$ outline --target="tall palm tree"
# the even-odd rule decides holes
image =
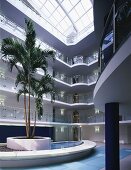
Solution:
[[[42,110],[42,102],[43,94],[50,94],[51,96],[51,101],[53,97],[53,95],[55,92],[54,86],[54,82],[52,76],[48,74],[47,74],[43,76],[42,77],[42,78],[34,83],[33,83],[32,87],[34,96],[35,96],[36,109],[38,114],[39,119],[43,112],[41,112]]]
[[[9,38],[3,39],[2,41],[2,45],[1,49],[3,56],[1,57],[8,60],[9,67],[11,72],[14,67],[17,69],[18,73],[16,79],[16,85],[21,84],[23,88],[19,90],[17,97],[18,100],[20,95],[23,93],[24,95],[24,111],[26,127],[26,132],[27,138],[31,138],[32,137],[30,125],[30,120],[31,100],[31,95],[34,87],[33,84],[38,84],[42,82],[36,79],[36,73],[38,68],[42,69],[45,76],[47,73],[47,68],[48,64],[47,59],[49,57],[54,58],[55,53],[53,52],[55,51],[43,50],[39,47],[41,46],[36,47],[36,35],[33,24],[31,20],[25,20],[26,28],[26,39],[24,43],[19,42],[17,39]],[[46,86],[47,85],[43,84],[43,88],[46,87]],[[49,83],[50,82],[46,81],[42,83]],[[19,65],[18,67],[18,63],[22,66],[20,67]],[[28,94],[28,98],[27,96],[26,94]]]
[[[51,102],[53,98],[53,96],[56,91],[54,87],[54,81],[52,77],[52,76],[47,73],[48,74],[46,74],[43,76],[42,77],[40,80],[36,81],[32,84],[32,93],[34,97],[35,95],[35,102],[36,110],[38,117],[39,121],[40,120],[43,114],[43,94],[50,94],[51,98]],[[36,117],[36,113],[35,115],[35,119],[34,126],[32,133],[32,137],[34,136],[35,132]]]

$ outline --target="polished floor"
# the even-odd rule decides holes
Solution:
[[[64,163],[56,165],[46,166],[41,167],[23,168],[18,168],[14,169],[14,167],[12,170],[88,170],[104,170],[105,164],[105,147],[100,145],[90,154],[92,155],[88,156],[87,157],[80,160],[77,160],[73,162]],[[129,169],[131,164],[130,165],[131,159],[131,147],[125,146],[121,146],[120,152],[121,166],[121,170],[131,170]],[[12,169],[10,168],[6,168],[6,170],[10,170]],[[0,168],[0,170],[4,170],[4,168]]]

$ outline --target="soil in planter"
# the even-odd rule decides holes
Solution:
[[[0,152],[7,152],[20,151],[24,151],[22,150],[14,150],[9,148],[5,145],[1,145],[3,146],[0,146]]]

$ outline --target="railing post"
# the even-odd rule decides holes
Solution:
[[[100,45],[99,52],[99,62],[98,60],[99,68],[99,76],[101,74],[102,70],[102,47]]]
[[[115,12],[116,14],[115,6],[115,2],[114,0],[113,7],[113,53],[115,53],[116,45],[116,39],[115,34],[116,30],[115,21]]]

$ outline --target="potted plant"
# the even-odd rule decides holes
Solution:
[[[25,20],[26,28],[26,38],[24,43],[22,43],[16,39],[11,38],[7,38],[2,40],[1,52],[3,53],[2,57],[4,60],[7,59],[10,70],[12,73],[12,69],[15,67],[17,71],[16,82],[15,82],[17,87],[20,83],[21,85],[21,90],[20,88],[17,94],[17,99],[19,102],[19,98],[22,93],[24,96],[24,116],[26,128],[26,139],[30,139],[34,138],[35,134],[36,114],[35,116],[34,127],[32,131],[31,126],[31,97],[34,97],[36,105],[37,112],[38,114],[42,114],[42,98],[44,93],[48,93],[53,94],[54,92],[54,85],[52,76],[48,74],[47,70],[48,64],[47,59],[50,57],[54,59],[55,53],[54,51],[48,50],[43,50],[39,47],[41,46],[36,47],[36,35],[32,21],[27,19]],[[41,69],[43,72],[43,74],[39,80],[36,75],[37,69]],[[33,148],[28,149],[33,151]],[[8,138],[7,140],[7,147],[8,145]],[[18,64],[19,62],[20,66]],[[8,146],[11,147],[13,146]]]

